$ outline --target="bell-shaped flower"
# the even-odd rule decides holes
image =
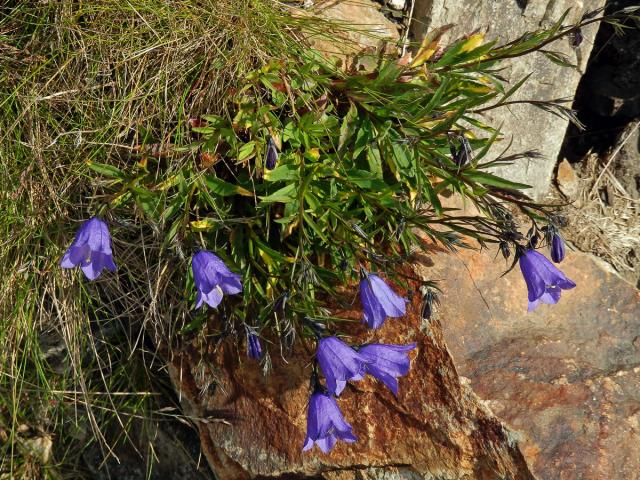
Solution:
[[[215,308],[221,303],[224,294],[230,295],[238,293],[242,291],[241,276],[232,272],[229,269],[220,258],[211,252],[205,250],[201,250],[192,256],[192,268],[195,285],[197,290],[196,309],[201,307],[205,303]]]
[[[259,360],[262,356],[262,350],[260,341],[258,336],[252,331],[248,331],[247,336],[247,354],[251,359]]]
[[[80,226],[72,243],[64,255],[60,263],[61,268],[73,268],[79,265],[86,276],[91,280],[98,278],[104,268],[113,271],[117,270],[114,262],[111,244],[111,239],[108,227],[106,223],[97,217],[92,217]]]
[[[326,337],[319,340],[316,356],[318,362],[326,380],[329,393],[339,396],[349,380],[361,380],[365,373],[365,364],[370,361],[365,358],[348,345],[336,337]]]
[[[563,240],[561,236],[555,230],[552,235],[551,242],[551,247],[550,251],[553,262],[558,263],[562,262],[565,256],[565,245]]]
[[[377,275],[365,273],[360,283],[360,296],[364,311],[364,320],[370,328],[376,329],[382,326],[387,317],[395,318],[403,316],[406,312],[406,300],[402,297],[398,295]]]
[[[415,348],[417,344],[413,343],[408,345],[380,344],[369,344],[359,349],[358,353],[370,361],[366,366],[366,371],[373,376],[382,382],[397,396],[398,394],[398,383],[397,378],[405,375],[409,372],[410,364],[410,360],[407,352]]]
[[[541,302],[547,304],[556,304],[560,300],[561,294],[561,290],[573,289],[577,285],[565,276],[565,274],[554,266],[545,256],[534,250],[528,249],[521,254],[519,262],[522,273],[528,289],[528,311],[533,311]]]
[[[328,453],[333,447],[338,439],[350,443],[354,442],[358,439],[352,434],[352,427],[345,420],[334,398],[319,390],[312,394],[309,401],[307,417],[307,433],[304,444],[303,451],[311,449],[315,443],[324,453]]]

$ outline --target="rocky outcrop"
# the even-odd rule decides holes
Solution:
[[[589,255],[571,252],[560,266],[577,284],[577,288],[563,292],[560,304],[553,306],[541,306],[534,313],[527,313],[526,288],[518,268],[500,279],[505,264],[495,261],[496,252],[487,251],[480,253],[464,252],[457,256],[438,256],[433,267],[423,269],[425,275],[443,279],[444,296],[439,315],[444,331],[444,337],[460,374],[468,378],[474,391],[487,402],[494,412],[518,433],[522,450],[534,473],[542,480],[582,479],[587,480],[625,480],[639,478],[640,466],[640,293],[629,284],[604,268]]]
[[[364,49],[373,49],[380,48],[387,43],[393,45],[399,38],[397,25],[385,17],[380,9],[380,5],[370,0],[360,0],[356,2],[340,0],[326,0],[317,2],[306,13],[333,21],[336,27],[329,31],[319,31],[314,34],[308,34],[308,38],[316,49],[326,55],[343,59],[347,56],[356,54]]]
[[[588,0],[577,2],[570,0],[521,0],[499,1],[461,0],[415,0],[414,19],[412,23],[412,34],[418,42],[429,29],[451,23],[456,25],[449,33],[449,38],[455,39],[476,30],[487,31],[486,39],[498,39],[505,43],[518,37],[526,32],[549,26],[560,18],[567,9],[571,9],[565,23],[576,22],[586,12],[604,5],[604,0]],[[529,184],[533,187],[528,193],[534,197],[541,198],[547,193],[568,124],[567,120],[555,116],[529,105],[514,105],[509,107],[490,111],[487,116],[488,123],[497,126],[501,125],[506,137],[505,145],[513,139],[511,150],[517,152],[536,149],[543,155],[543,159],[525,160],[526,166],[521,161],[512,166],[501,167],[501,175],[511,180]],[[534,73],[529,80],[512,99],[516,100],[523,99],[546,100],[565,98],[572,100],[589,56],[597,28],[595,24],[583,31],[585,39],[578,48],[572,48],[569,39],[563,39],[553,44],[551,49],[565,54],[569,60],[577,65],[579,69],[564,68],[552,63],[540,54],[527,55],[509,61],[507,70],[500,72],[514,83],[529,73]],[[497,155],[501,149],[498,144],[494,149]]]
[[[227,480],[257,478],[351,480],[364,479],[533,479],[513,436],[459,378],[443,340],[441,324],[437,321],[425,322],[421,320],[419,299],[417,294],[409,314],[402,319],[390,320],[380,330],[372,332],[360,324],[360,311],[341,311],[341,315],[359,320],[353,325],[354,342],[377,340],[398,343],[417,342],[418,347],[412,354],[412,367],[408,376],[401,379],[398,400],[382,385],[370,379],[351,384],[340,397],[339,404],[347,420],[353,425],[358,441],[352,444],[339,443],[329,455],[323,455],[318,449],[303,454],[302,448],[306,427],[306,407],[309,394],[310,360],[312,352],[295,352],[284,361],[272,344],[273,372],[267,377],[262,376],[260,367],[234,346],[235,339],[216,343],[211,336],[206,343],[193,342],[177,352],[170,364],[170,373],[186,413],[196,418],[204,453],[218,478]]]

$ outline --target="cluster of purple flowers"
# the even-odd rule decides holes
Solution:
[[[555,304],[559,302],[561,295],[561,291],[574,288],[576,284],[571,280],[542,254],[533,249],[528,249],[520,254],[519,261],[520,268],[528,290],[528,311],[534,311],[540,303]],[[555,227],[549,227],[548,232],[548,240],[552,261],[559,264],[565,257],[565,247],[564,242]]]
[[[319,336],[317,343],[316,360],[325,378],[326,386],[322,386],[314,376],[314,390],[309,400],[307,419],[307,433],[303,450],[310,450],[316,443],[324,453],[328,453],[339,439],[348,442],[356,441],[352,428],[345,420],[335,400],[345,389],[347,382],[362,380],[367,373],[379,380],[398,396],[398,378],[407,374],[410,368],[408,352],[416,347],[415,343],[407,345],[383,344],[376,343],[353,348],[335,336]],[[104,269],[115,271],[110,233],[106,223],[97,217],[93,217],[83,223],[59,264],[64,268],[80,267],[89,280],[97,279]],[[210,251],[200,250],[192,256],[192,271],[197,294],[195,308],[201,308],[204,303],[215,308],[221,303],[224,295],[233,295],[242,292],[241,275],[232,272],[220,258]],[[529,311],[534,310],[540,303],[555,304],[560,300],[562,290],[574,288],[576,284],[568,278],[543,255],[530,247],[519,252],[519,264],[528,289]],[[372,329],[379,329],[388,318],[402,317],[406,312],[406,299],[398,295],[381,277],[363,270],[359,288],[364,322]],[[549,240],[552,260],[557,263],[563,260],[565,253],[564,243],[556,230],[552,228]],[[256,360],[262,358],[262,349],[258,335],[252,328],[247,327],[247,355]]]
[[[91,280],[97,279],[105,268],[111,271],[116,271],[111,244],[111,238],[107,224],[95,216],[81,224],[73,241],[60,262],[60,266],[64,268],[72,268],[80,266],[86,276]],[[241,276],[232,272],[218,256],[211,252],[202,249],[192,256],[192,270],[197,293],[195,308],[200,308],[205,303],[215,308],[221,303],[223,296],[236,294],[242,291]]]
[[[415,343],[407,345],[381,344],[368,344],[356,350],[335,336],[330,336],[318,339],[316,359],[326,381],[326,388],[321,386],[317,382],[309,401],[307,420],[307,434],[303,449],[305,451],[311,449],[315,442],[324,453],[328,453],[338,440],[352,442],[356,440],[351,426],[345,421],[334,397],[340,396],[348,381],[362,380],[367,373],[382,382],[397,396],[398,392],[398,378],[407,374],[410,367],[408,352],[416,347]],[[360,283],[360,296],[364,312],[364,322],[371,328],[376,329],[381,327],[387,318],[395,318],[403,316],[406,312],[406,300],[395,293],[379,276],[363,271],[363,277]]]

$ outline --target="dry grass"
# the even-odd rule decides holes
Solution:
[[[571,220],[567,236],[580,250],[594,253],[607,261],[624,277],[636,285],[640,280],[640,199],[636,198],[626,190],[622,182],[617,178],[612,167],[616,160],[616,152],[625,140],[622,138],[619,145],[612,150],[605,163],[596,155],[591,155],[585,160],[580,172],[579,193],[575,202],[567,208],[567,217]]]

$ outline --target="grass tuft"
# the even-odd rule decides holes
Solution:
[[[174,327],[185,314],[180,287],[169,260],[159,261],[163,248],[154,225],[144,229],[134,226],[137,212],[113,225],[118,262],[127,266],[125,275],[87,284],[75,273],[63,272],[56,266],[69,241],[69,222],[78,222],[95,213],[90,206],[102,202],[102,185],[87,166],[87,161],[105,161],[124,167],[181,143],[189,118],[206,113],[222,113],[226,96],[248,72],[271,59],[291,56],[304,47],[295,30],[312,19],[293,18],[281,3],[258,0],[106,0],[90,2],[25,0],[0,7],[0,239],[0,360],[0,478],[54,478],[83,468],[83,454],[97,443],[104,459],[116,454],[116,445],[127,441],[128,428],[134,420],[157,419],[159,409],[174,406],[161,361],[154,352],[167,349]],[[191,159],[166,157],[162,159],[170,170]],[[153,455],[141,455],[148,460],[147,472],[152,472]]]

